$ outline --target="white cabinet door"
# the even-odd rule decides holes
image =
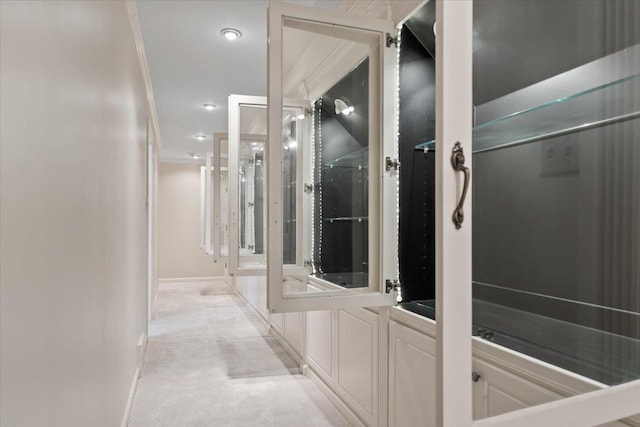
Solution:
[[[342,398],[367,425],[377,425],[378,403],[378,315],[362,308],[344,310],[338,310],[337,345],[337,367],[336,390]]]
[[[311,311],[307,313],[307,354],[308,362],[314,371],[328,384],[333,386],[334,364],[333,357],[335,349],[334,340],[334,333],[335,327],[333,319],[334,315],[334,311],[326,310],[324,311]]]
[[[272,0],[268,12],[268,130],[270,145],[268,151],[268,305],[272,312],[299,311],[390,305],[396,300],[393,284],[397,277],[397,162],[395,100],[397,47],[394,42],[395,29],[391,21],[344,15]],[[285,271],[291,234],[288,224],[293,215],[291,209],[297,211],[296,222],[305,221],[305,229],[299,236],[297,251],[303,254],[299,271]],[[287,167],[293,149],[303,155],[303,161],[297,164],[296,188],[305,190],[301,197],[291,198],[286,180],[295,178]],[[289,98],[302,99],[308,107],[296,117],[289,114],[283,100]],[[330,136],[325,121],[330,116],[336,133]],[[302,126],[293,131],[293,122]],[[328,200],[336,201],[330,210]]]
[[[227,259],[228,253],[228,213],[229,202],[228,183],[228,151],[229,145],[227,133],[217,133],[214,135],[213,152],[213,168],[212,191],[213,199],[212,203],[213,209],[212,238],[212,251],[215,262],[221,262]]]
[[[622,341],[637,349],[638,288],[637,269],[640,252],[629,238],[638,228],[638,145],[640,98],[637,55],[630,55],[621,65],[607,60],[604,66],[579,74],[558,74],[559,79],[524,88],[510,88],[510,95],[487,102],[496,115],[488,116],[486,108],[476,105],[480,122],[472,132],[473,92],[493,79],[477,72],[493,51],[529,52],[522,39],[498,28],[497,22],[526,33],[512,18],[519,14],[528,23],[532,11],[546,23],[557,18],[565,2],[484,2],[436,0],[436,210],[437,424],[456,427],[483,426],[597,425],[635,414],[640,408],[640,382],[637,369],[637,350],[627,351]],[[487,418],[473,422],[471,367],[472,282],[475,296],[493,292],[496,301],[517,301],[517,306],[543,307],[560,302],[571,303],[556,310],[576,313],[559,319],[567,324],[601,310],[586,323],[589,328],[600,328],[603,336],[594,338],[587,333],[555,334],[563,328],[541,330],[535,320],[521,328],[526,332],[515,338],[547,352],[556,351],[545,346],[558,341],[572,342],[563,356],[582,366],[610,369],[606,374],[624,372],[621,380],[609,380],[602,390],[559,399],[502,374],[487,382]],[[608,13],[600,13],[607,1],[592,3],[598,7],[595,20],[576,11],[570,15],[576,28],[597,27],[596,39],[626,39],[637,32],[638,24],[627,17],[639,15],[637,2],[622,2]],[[546,35],[579,52],[589,44],[562,22]],[[527,61],[558,66],[566,65],[543,50],[543,55],[527,56]],[[514,75],[514,60],[494,63],[503,75]],[[583,61],[593,65],[604,50]],[[622,52],[632,53],[634,46],[627,46]],[[524,304],[523,296],[537,298]],[[506,13],[505,4],[515,8]],[[574,308],[586,305],[585,312]],[[590,280],[598,284],[590,290]],[[627,295],[635,295],[632,305]],[[599,324],[594,318],[608,319]],[[511,318],[504,323],[517,323]]]
[[[392,320],[389,325],[389,427],[421,426],[430,427],[436,427],[436,400],[435,396],[436,362],[436,345],[434,339],[396,322]]]
[[[271,197],[268,190],[269,180],[268,176],[267,153],[270,149],[266,134],[267,126],[267,99],[263,97],[240,95],[229,95],[228,169],[228,265],[230,274],[238,276],[266,276],[266,267],[268,247],[267,240],[267,204]],[[294,237],[292,253],[294,253],[292,265],[302,264],[302,258],[296,252],[295,242],[302,231],[302,221],[292,224]],[[304,110],[304,104],[287,101],[283,110],[293,118]],[[302,123],[292,123],[293,132],[301,133]],[[293,165],[301,163],[301,155],[296,155],[291,158]],[[294,188],[294,192],[302,192],[302,188]]]
[[[206,254],[211,255],[213,254],[212,240],[213,220],[213,166],[212,162],[214,153],[208,152],[205,154],[204,191],[204,250]]]
[[[562,396],[558,394],[481,360],[475,359],[474,364],[474,371],[480,376],[474,387],[474,401],[478,406],[477,419],[494,416],[535,405],[549,402],[560,399]]]

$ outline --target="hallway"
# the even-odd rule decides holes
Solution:
[[[136,393],[129,421],[130,427],[168,426],[349,426],[346,420],[308,378],[300,374],[299,367],[269,333],[265,322],[222,280],[221,281],[161,283],[155,311],[154,319],[151,323],[144,367]]]

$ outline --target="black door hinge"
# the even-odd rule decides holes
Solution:
[[[398,289],[399,285],[399,284],[398,280],[393,279],[395,280],[386,279],[385,283],[386,285],[386,293],[390,293],[392,290],[394,291]]]
[[[399,39],[396,35],[395,37],[390,34],[391,33],[386,33],[386,47],[391,47],[391,45],[395,45],[393,46],[398,47],[399,41]]]
[[[393,170],[398,171],[400,167],[400,161],[397,159],[393,159],[390,157],[386,157],[385,162],[385,167],[386,171],[390,171]]]

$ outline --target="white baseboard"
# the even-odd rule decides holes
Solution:
[[[133,403],[139,380],[142,374],[142,369],[144,365],[144,356],[146,352],[147,334],[143,332],[138,342],[137,347],[138,351],[137,356],[137,364],[125,409],[125,411],[121,425],[121,427],[127,427]]]
[[[225,280],[225,276],[214,276],[212,277],[197,277],[175,278],[160,278],[158,283],[169,283],[190,282],[201,282],[217,280]]]
[[[143,332],[141,335],[137,344],[137,368],[140,372],[138,373],[141,375],[145,360],[145,357],[148,339],[147,333]]]
[[[305,365],[303,369],[304,375],[308,376],[320,390],[345,418],[352,426],[359,427],[368,427],[362,421],[343,401],[308,365]]]

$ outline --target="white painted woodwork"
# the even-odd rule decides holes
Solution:
[[[212,232],[213,212],[212,181],[213,177],[212,164],[212,153],[208,152],[205,154],[204,191],[204,252],[208,255],[212,255]]]
[[[389,326],[389,427],[421,426],[430,427],[436,427],[435,406],[435,376],[436,362],[435,358],[436,348],[435,340],[408,327],[391,320]]]
[[[304,313],[294,312],[292,313],[284,313],[284,322],[285,326],[284,331],[284,337],[288,344],[301,356],[304,354],[304,347],[303,342],[305,338],[304,333],[306,332],[304,329]],[[266,305],[266,291],[265,293],[265,307]]]
[[[280,335],[284,335],[284,313],[272,313],[268,315],[271,322],[271,327],[275,329]]]
[[[349,52],[354,40],[366,39],[370,63],[369,76],[369,102],[378,108],[370,108],[369,129],[370,146],[369,155],[369,266],[369,288],[359,290],[335,288],[313,293],[306,292],[306,288],[292,290],[283,280],[282,243],[282,145],[274,144],[267,149],[268,165],[268,199],[267,209],[268,257],[269,309],[280,312],[388,305],[393,303],[394,295],[384,293],[384,279],[396,279],[397,226],[396,221],[397,174],[383,172],[383,156],[395,157],[397,136],[395,125],[396,84],[396,47],[385,47],[386,34],[395,32],[391,21],[328,12],[274,1],[269,6],[268,82],[269,140],[275,141],[281,138],[284,97],[294,94],[309,103],[336,82],[336,76],[342,76],[351,69],[350,62],[341,60]],[[341,40],[337,43],[327,42],[332,46],[322,46],[326,55],[313,54],[325,59],[313,77],[300,81],[301,77],[290,78],[293,67],[289,64],[283,65],[284,57],[283,37],[285,21],[290,28],[302,29],[310,34],[328,35]],[[293,81],[309,88],[301,93],[292,92],[286,87]],[[299,241],[300,248],[306,246]]]
[[[479,420],[502,414],[511,415],[512,411],[552,402],[560,402],[568,396],[578,395],[602,388],[598,383],[524,355],[480,339],[473,338],[473,370],[481,376],[477,383],[472,382],[474,419]],[[425,410],[427,405],[435,410],[435,373],[431,366],[435,366],[435,360],[428,357],[434,355],[436,325],[434,321],[394,307],[389,327],[389,426],[437,425],[432,410]],[[640,419],[636,416],[604,425],[612,427],[640,426]]]
[[[562,398],[561,395],[533,383],[503,369],[494,366],[484,361],[475,359],[474,364],[474,371],[481,375],[476,388],[474,398],[479,400],[484,404],[479,406],[478,418],[497,415],[519,409],[548,402]]]
[[[282,335],[284,335],[285,331],[285,322],[284,313],[271,313],[270,316],[271,325],[276,331]]]
[[[337,330],[338,338],[336,389],[338,393],[364,422],[369,425],[373,425],[377,414],[378,366],[378,334],[377,315],[365,309],[353,309],[351,310],[338,310],[338,326]]]
[[[252,308],[258,312],[264,320],[268,322],[269,320],[268,312],[266,306],[266,278],[263,276],[236,276],[235,281],[237,290],[249,304]]]
[[[437,425],[461,427],[470,427],[472,423],[472,401],[471,370],[472,348],[470,331],[472,322],[471,310],[472,256],[472,184],[468,189],[464,210],[465,221],[460,229],[456,229],[452,221],[452,216],[462,192],[463,181],[461,172],[456,172],[451,165],[452,148],[458,141],[466,154],[465,166],[473,173],[472,158],[472,50],[473,2],[436,0],[436,148],[435,198],[436,214],[436,268],[437,366],[436,373]]]
[[[206,195],[206,170],[205,166],[200,166],[200,248],[205,251],[206,217],[205,199]]]
[[[333,383],[333,364],[334,345],[333,341],[334,333],[333,311],[311,311],[307,313],[307,361],[318,375],[327,383]]]

